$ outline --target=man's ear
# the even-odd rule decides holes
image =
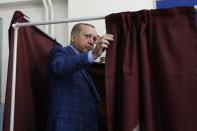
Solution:
[[[71,42],[74,42],[76,38],[76,35],[75,34],[71,34]]]

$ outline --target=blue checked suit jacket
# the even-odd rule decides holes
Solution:
[[[53,49],[50,54],[49,61],[49,101],[50,101],[47,131],[97,131],[96,116],[96,107],[98,103],[100,98],[98,93],[91,78],[84,68],[85,65],[88,64],[88,57],[87,53],[75,54],[74,50],[69,46],[65,48],[57,44]]]

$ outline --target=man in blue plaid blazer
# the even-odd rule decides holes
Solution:
[[[95,59],[102,55],[103,50],[107,48],[113,40],[113,35],[109,34],[99,37],[96,32],[95,27],[89,24],[83,23],[79,23],[74,26],[71,32],[71,43],[68,47],[63,47],[60,45],[56,45],[53,49],[50,54],[49,61],[49,100],[50,104],[49,108],[48,119],[47,131],[97,131],[96,112],[96,107],[99,101],[99,96],[93,82],[91,78],[84,68],[85,65],[93,63]]]

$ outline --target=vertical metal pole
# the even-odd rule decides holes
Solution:
[[[19,27],[14,27],[14,41],[13,56],[13,64],[12,77],[12,81],[11,96],[11,103],[10,118],[10,131],[13,131],[14,129],[14,118],[15,104],[15,100],[16,84],[16,66],[17,62],[16,64],[17,60],[17,45],[18,35],[18,31]]]
[[[156,9],[157,7],[157,3],[156,5],[157,1],[158,0],[153,0],[153,9]]]

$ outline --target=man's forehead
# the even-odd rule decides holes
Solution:
[[[90,35],[97,35],[96,29],[91,27],[86,26],[88,27],[87,28],[83,28],[81,29],[81,33],[84,33]]]

